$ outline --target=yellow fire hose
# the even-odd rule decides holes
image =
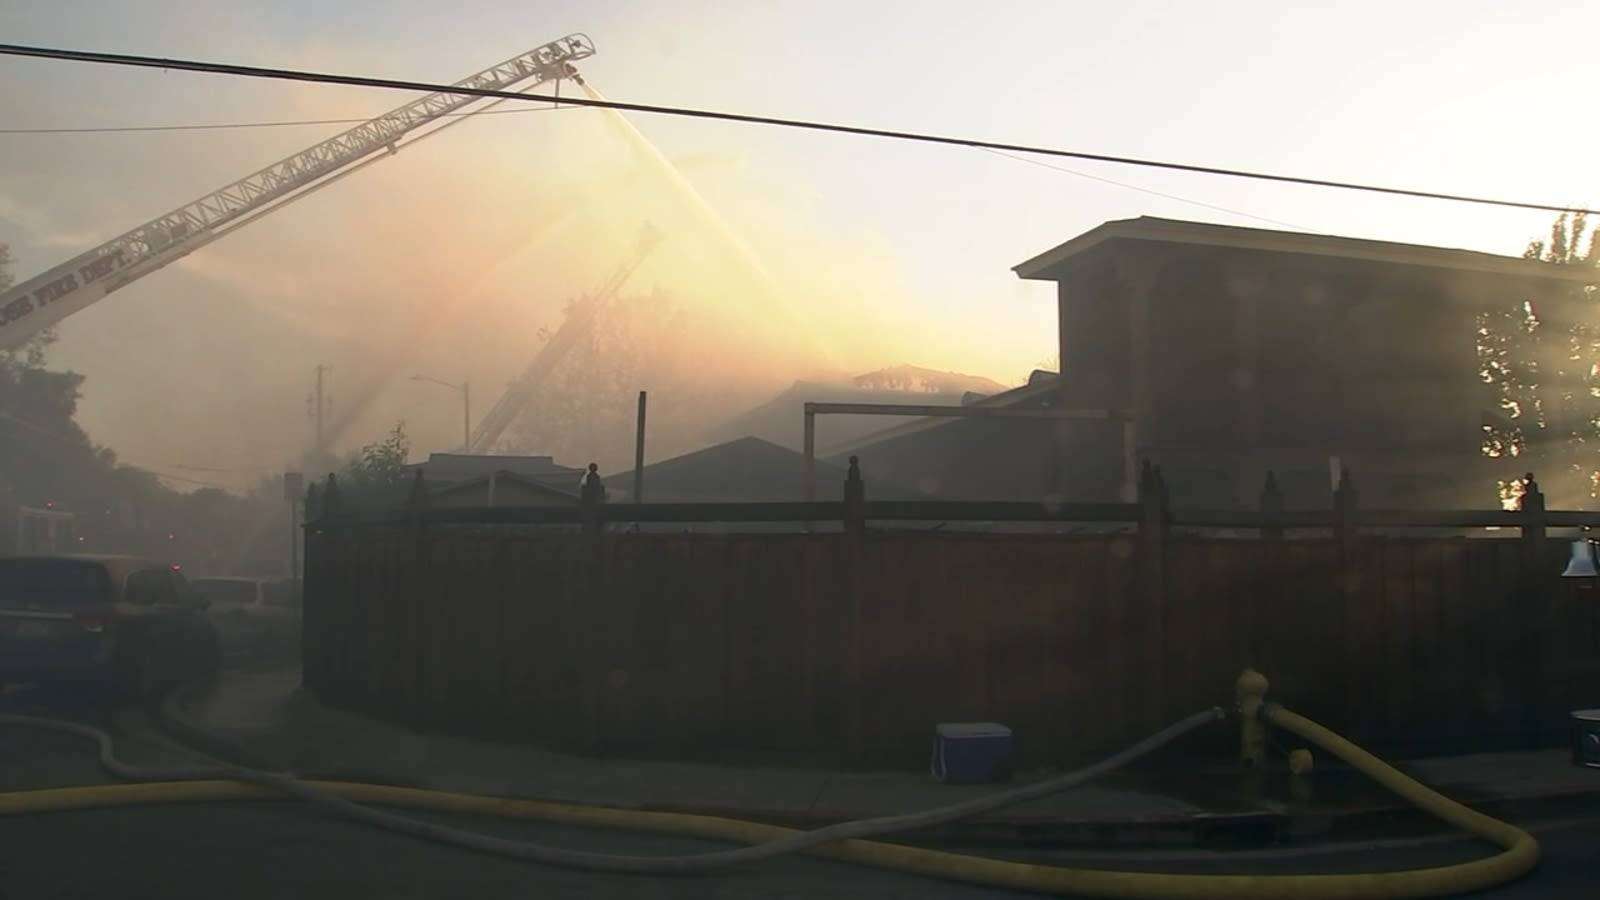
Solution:
[[[1115,898],[1189,898],[1195,900],[1250,898],[1310,900],[1442,897],[1486,889],[1518,878],[1538,865],[1538,843],[1527,832],[1477,812],[1418,783],[1320,725],[1274,705],[1261,706],[1263,718],[1338,757],[1437,818],[1505,848],[1499,855],[1461,864],[1409,871],[1351,874],[1270,875],[1196,875],[1110,871],[1038,865],[860,839],[848,839],[803,848],[807,854],[925,876],[1042,893]],[[107,807],[274,798],[285,791],[298,796],[317,791],[348,803],[690,836],[753,845],[794,838],[805,833],[788,828],[710,816],[628,810],[346,782],[291,780],[292,788],[223,780],[162,782],[61,788],[0,793],[0,816]],[[254,773],[267,779],[284,777]]]

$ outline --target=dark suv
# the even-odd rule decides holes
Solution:
[[[84,683],[111,688],[123,696],[151,699],[160,689],[182,681],[215,677],[219,657],[217,631],[204,612],[208,605],[174,565],[139,558],[108,556],[36,556],[0,558],[0,682]]]

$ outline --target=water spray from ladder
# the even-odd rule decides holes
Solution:
[[[756,279],[777,311],[807,338],[812,348],[830,365],[837,361],[832,349],[805,318],[801,316],[787,303],[776,279],[687,177],[646,137],[619,110],[603,107],[600,111],[640,157],[641,163],[657,170],[687,203],[702,222],[737,258]],[[579,83],[591,100],[604,101],[608,99],[585,80]]]

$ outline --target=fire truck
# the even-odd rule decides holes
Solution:
[[[15,552],[19,555],[68,553],[77,549],[77,537],[74,514],[54,508],[54,504],[48,504],[44,507],[18,506],[16,510]]]

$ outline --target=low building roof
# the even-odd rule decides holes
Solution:
[[[642,469],[645,502],[700,501],[735,502],[792,501],[804,499],[804,455],[761,438],[746,436],[654,463]],[[842,483],[846,469],[818,460],[815,469],[817,484]]]
[[[534,480],[559,488],[577,484],[585,469],[559,465],[551,456],[527,456],[432,453],[426,461],[408,464],[405,468],[411,472],[420,470],[430,490],[467,481],[480,482],[497,473],[510,473],[520,478]]]
[[[548,496],[552,499],[578,504],[580,497],[576,490],[568,491],[553,486],[545,479],[530,477],[508,470],[501,470],[465,480],[449,483],[440,487],[430,489],[428,493],[430,497],[438,497],[470,491],[487,485],[492,481],[497,486],[512,484],[526,488],[536,493]]]
[[[1308,233],[1302,233],[1149,217],[1109,221],[1013,267],[1019,278],[1031,280],[1059,280],[1074,261],[1104,247],[1119,242],[1190,245],[1352,260],[1406,267],[1427,268],[1503,276],[1522,280],[1590,284],[1600,283],[1600,273],[1591,267],[1554,265],[1540,261],[1476,251]]]

